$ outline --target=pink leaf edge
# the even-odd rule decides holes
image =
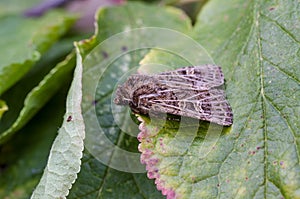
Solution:
[[[159,131],[149,131],[149,129],[147,129],[145,125],[145,121],[140,117],[138,117],[138,119],[141,123],[140,122],[139,128],[140,132],[137,137],[140,143],[138,147],[139,151],[142,153],[140,159],[141,163],[146,165],[147,175],[148,179],[155,179],[155,183],[158,190],[162,192],[162,194],[166,196],[167,199],[174,199],[178,198],[174,189],[166,186],[166,182],[164,180],[160,179],[160,175],[158,166],[160,161],[160,159],[156,157],[153,151],[154,146],[153,142],[154,136],[156,136],[158,132]]]

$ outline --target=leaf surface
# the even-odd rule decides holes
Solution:
[[[122,150],[126,152],[136,154],[138,168],[143,168],[139,161],[139,154],[137,150],[138,143],[135,137],[138,129],[137,125],[132,123],[130,117],[125,117],[122,124],[126,126],[128,131],[121,131],[122,126],[118,125],[114,120],[114,116],[111,109],[111,95],[117,82],[126,72],[135,67],[149,50],[141,48],[131,52],[131,47],[145,45],[145,46],[155,38],[144,39],[146,40],[136,40],[136,45],[121,39],[116,43],[108,42],[108,46],[102,47],[96,47],[85,60],[84,65],[84,75],[91,74],[83,79],[83,96],[87,99],[83,105],[83,111],[84,117],[88,117],[92,115],[90,110],[95,107],[98,122],[101,127],[98,134],[102,131],[110,143],[114,146],[116,150],[112,150],[107,157],[112,161],[118,162],[118,150]],[[89,130],[87,130],[87,137],[85,141],[86,150],[84,154],[82,169],[76,182],[72,188],[68,198],[121,198],[125,196],[129,198],[162,198],[161,194],[155,190],[155,185],[146,177],[144,168],[142,173],[130,173],[122,171],[128,163],[119,160],[119,164],[115,164],[116,168],[111,163],[110,165],[99,162],[99,158],[95,159],[95,153],[90,154],[90,143],[86,140],[93,140],[96,148],[104,144],[96,136],[89,138]],[[151,26],[168,27],[177,30],[185,31],[191,28],[190,24],[185,15],[177,10],[170,8],[166,9],[139,3],[129,3],[123,6],[103,9],[98,14],[98,31],[95,38],[91,40],[83,42],[80,51],[86,53],[100,42],[105,41],[117,33],[135,28]],[[92,87],[87,82],[88,79],[92,79],[88,82],[99,82],[95,96],[89,96],[87,91]],[[88,188],[86,186],[87,180],[93,181]],[[106,153],[109,151],[103,148],[99,152]],[[88,129],[92,129],[93,125],[86,125]],[[128,125],[130,120],[133,126]],[[111,63],[107,60],[113,60]]]
[[[188,125],[189,121],[178,124],[169,121],[165,124],[142,118],[141,131],[138,138],[142,141],[139,148],[142,153],[142,160],[147,166],[148,176],[155,179],[159,189],[169,198],[273,198],[277,197],[292,198],[300,198],[299,131],[300,104],[298,100],[300,96],[299,65],[300,60],[299,51],[299,19],[299,3],[292,1],[265,2],[259,1],[227,1],[213,0],[206,4],[199,16],[192,36],[210,52],[216,63],[222,67],[226,81],[226,93],[234,114],[234,123],[229,129],[200,123],[197,130]],[[207,147],[208,152],[203,158],[203,147]],[[217,139],[214,146],[211,141],[207,136]]]
[[[66,81],[67,85],[61,88],[59,92],[44,106],[42,110],[33,117],[26,126],[21,129],[13,138],[1,145],[0,150],[0,198],[15,199],[20,199],[29,198],[39,181],[46,164],[50,149],[54,139],[57,135],[57,127],[61,125],[63,116],[65,111],[65,99],[67,95],[67,91],[69,88],[70,80]]]
[[[300,61],[299,50],[299,20],[295,20],[300,16],[298,1],[263,2],[257,1],[247,1],[245,2],[236,2],[235,8],[244,8],[244,17],[241,10],[238,15],[240,19],[235,22],[236,26],[230,26],[222,31],[229,39],[220,38],[213,51],[217,62],[223,65],[228,76],[227,85],[228,97],[232,104],[236,120],[232,130],[232,137],[236,136],[232,150],[220,170],[220,192],[226,197],[233,195],[261,198],[262,197],[272,197],[280,195],[285,198],[299,198],[300,194],[299,135],[299,111],[300,105],[299,101],[300,75],[299,65]],[[200,24],[203,18],[200,14],[197,29],[200,33],[207,27],[212,29],[222,23]],[[235,7],[230,7],[225,13],[220,13],[220,17],[231,19],[236,18],[230,10]],[[226,179],[238,183],[238,187],[231,183],[226,183]],[[207,7],[212,6],[219,1],[214,1]],[[243,175],[236,175],[242,171]]]
[[[64,197],[68,194],[72,184],[75,180],[80,169],[82,153],[84,147],[83,144],[83,140],[85,136],[83,119],[81,113],[81,104],[82,94],[81,90],[82,86],[82,72],[81,57],[78,51],[77,54],[77,65],[75,71],[74,77],[67,99],[67,106],[63,124],[59,131],[59,133],[54,142],[51,149],[47,165],[40,181],[30,198],[59,198]]]
[[[1,38],[3,38],[0,42],[0,46],[6,47],[1,49],[1,53],[0,57],[1,61],[0,66],[0,95],[24,76],[32,67],[35,62],[40,59],[41,55],[61,36],[67,31],[74,21],[74,17],[58,12],[51,12],[44,16],[38,20],[25,18],[23,16],[11,15],[7,15],[0,18],[0,23],[1,27],[0,34]]]
[[[65,60],[61,62],[48,73],[41,82],[28,93],[25,98],[23,107],[20,111],[12,107],[13,111],[5,120],[0,122],[0,124],[4,124],[1,129],[1,131],[5,125],[10,127],[0,134],[0,143],[3,143],[9,139],[14,133],[20,129],[36,114],[55,93],[62,87],[62,82],[67,83],[66,80],[72,71],[74,67],[75,63],[75,53],[71,53]],[[10,96],[15,96],[18,89],[19,88],[15,87],[14,92],[7,96],[8,101],[13,98]],[[23,83],[20,89],[24,89],[24,85]],[[13,123],[7,121],[14,121]],[[32,77],[28,78],[32,80]],[[22,98],[18,98],[19,101]],[[14,104],[11,101],[10,104]]]
[[[8,108],[6,104],[3,100],[0,100],[0,120],[2,116],[7,110],[8,110]]]

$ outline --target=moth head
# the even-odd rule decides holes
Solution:
[[[134,91],[136,84],[137,86],[138,81],[138,77],[137,75],[133,75],[129,77],[123,84],[118,86],[116,92],[115,98],[114,99],[114,103],[118,105],[128,105],[132,103],[132,94]]]
[[[130,95],[126,89],[125,87],[124,89],[124,85],[119,85],[116,91],[115,97],[114,99],[114,103],[118,105],[128,105],[131,101]]]
[[[142,75],[135,75],[137,74],[130,76],[121,86],[120,84],[116,90],[115,98],[114,99],[114,103],[118,105],[126,105],[137,106],[133,99],[134,97],[134,92],[142,86],[145,85],[153,84],[154,79],[148,76]]]

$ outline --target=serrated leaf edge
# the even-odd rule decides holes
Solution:
[[[139,126],[140,133],[138,134],[137,139],[138,139],[140,143],[138,147],[139,151],[142,153],[140,159],[141,163],[146,165],[147,175],[148,179],[155,179],[155,183],[158,190],[169,199],[173,199],[178,198],[178,196],[173,188],[168,186],[165,181],[160,179],[159,168],[158,170],[159,159],[154,156],[154,153],[152,149],[154,149],[153,139],[155,139],[153,137],[157,135],[159,131],[151,130],[147,128],[146,127],[146,122],[142,117],[138,116],[138,120],[141,122]]]
[[[84,143],[83,141],[85,136],[84,125],[81,109],[82,91],[82,58],[77,46],[76,50],[77,56],[77,63],[72,84],[68,95],[66,113],[64,117],[64,121],[54,142],[51,149],[47,165],[40,181],[33,193],[30,199],[41,198],[66,198],[72,185],[75,181],[80,170],[81,163],[81,159],[83,155]],[[53,183],[54,180],[57,183]]]

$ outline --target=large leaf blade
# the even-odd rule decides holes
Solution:
[[[0,41],[0,46],[6,46],[2,50],[1,56],[0,73],[1,82],[0,83],[0,95],[20,79],[31,69],[33,65],[50,46],[61,36],[68,30],[75,20],[74,16],[67,15],[61,12],[51,12],[44,16],[39,20],[27,19],[21,16],[10,15],[1,17],[0,19],[0,23],[3,28],[1,28],[0,35],[4,39]],[[44,27],[46,23],[48,27]]]
[[[75,53],[71,53],[65,60],[59,63],[46,75],[42,81],[27,94],[25,99],[23,108],[18,113],[16,120],[10,125],[10,127],[0,134],[0,142],[1,144],[5,142],[12,137],[14,133],[22,128],[46,103],[62,86],[60,82],[64,81],[72,71],[74,67],[75,63]],[[3,121],[4,124],[7,121]]]
[[[85,151],[85,160],[76,183],[72,188],[69,198],[76,198],[80,197],[91,198],[120,198],[125,196],[132,198],[161,198],[160,192],[155,191],[155,187],[151,181],[143,174],[128,173],[115,170],[91,157],[89,153]],[[117,33],[135,28],[151,26],[149,27],[167,27],[185,32],[191,28],[189,21],[183,13],[175,9],[170,8],[166,9],[148,5],[147,6],[140,3],[128,3],[127,5],[111,8],[101,10],[98,14],[98,31],[95,37],[91,40],[83,42],[80,51],[83,52],[87,51],[102,41]],[[124,40],[118,40],[117,47],[118,52],[115,52],[113,46],[107,51],[95,51],[89,59],[94,58],[95,65],[108,60],[116,53],[120,53],[120,57],[106,69],[101,67],[94,72],[93,75],[98,75],[103,72],[101,80],[100,80],[102,87],[98,87],[94,103],[87,103],[88,106],[95,106],[99,116],[98,120],[107,132],[106,135],[116,146],[128,151],[137,153],[137,139],[127,135],[119,129],[113,121],[113,118],[109,109],[111,94],[113,90],[113,86],[120,76],[115,77],[116,74],[122,75],[131,68],[137,65],[147,51],[145,49],[138,52],[125,52],[131,50],[127,45],[120,46]],[[93,179],[93,188],[84,190],[86,179]],[[145,44],[149,43],[148,39],[147,41],[141,41]],[[95,170],[98,175],[93,175]],[[89,110],[88,107],[83,110]],[[89,114],[87,111],[83,114]]]
[[[40,181],[30,198],[59,198],[67,196],[69,194],[69,190],[77,177],[77,174],[80,170],[81,160],[83,148],[83,140],[85,136],[84,131],[84,125],[81,110],[81,104],[82,94],[81,90],[82,84],[82,58],[77,50],[77,65],[75,71],[74,78],[68,95],[66,111],[63,124],[59,131],[59,133],[54,142],[51,149],[47,165]]]
[[[191,198],[197,197],[214,198],[264,198],[268,196],[281,196],[287,198],[298,198],[300,186],[299,147],[299,95],[299,39],[299,21],[294,19],[299,15],[299,5],[294,1],[267,2],[251,1],[221,1],[215,0],[208,3],[200,14],[193,35],[211,53],[217,64],[222,66],[226,81],[226,92],[234,113],[234,124],[222,133],[217,143],[204,159],[199,159],[200,155],[195,149],[205,143],[201,137],[206,130],[200,130],[185,154],[174,149],[174,142],[169,140],[175,139],[174,128],[174,123],[168,124],[163,128],[157,128],[157,124],[143,120],[140,137],[142,142],[140,146],[143,160],[148,167],[148,176],[155,179],[159,189],[168,197]],[[179,147],[185,145],[177,142]],[[166,164],[167,160],[172,163]]]
[[[227,67],[229,79],[227,84],[229,99],[232,100],[232,104],[237,120],[232,131],[238,132],[233,151],[238,151],[242,148],[250,154],[244,156],[232,153],[228,156],[234,161],[228,162],[232,167],[225,167],[221,170],[223,182],[230,178],[240,183],[239,189],[230,183],[225,183],[221,190],[225,195],[230,196],[229,190],[237,194],[247,194],[246,190],[251,191],[251,196],[262,197],[277,194],[289,198],[299,198],[299,184],[300,180],[299,163],[299,124],[299,103],[297,99],[299,95],[299,71],[299,57],[297,53],[299,46],[298,37],[300,30],[295,16],[299,16],[299,5],[296,1],[264,2],[256,2],[248,1],[246,15],[236,28],[230,30],[233,39],[224,40],[214,49],[216,60]],[[246,172],[243,176],[248,181],[242,182],[242,177],[233,174],[244,168]],[[253,166],[237,165],[241,159]],[[249,33],[236,34],[240,31],[244,32],[248,25]],[[231,54],[224,53],[224,49],[231,49]],[[217,28],[213,24],[210,28]],[[228,58],[234,61],[229,63]]]

